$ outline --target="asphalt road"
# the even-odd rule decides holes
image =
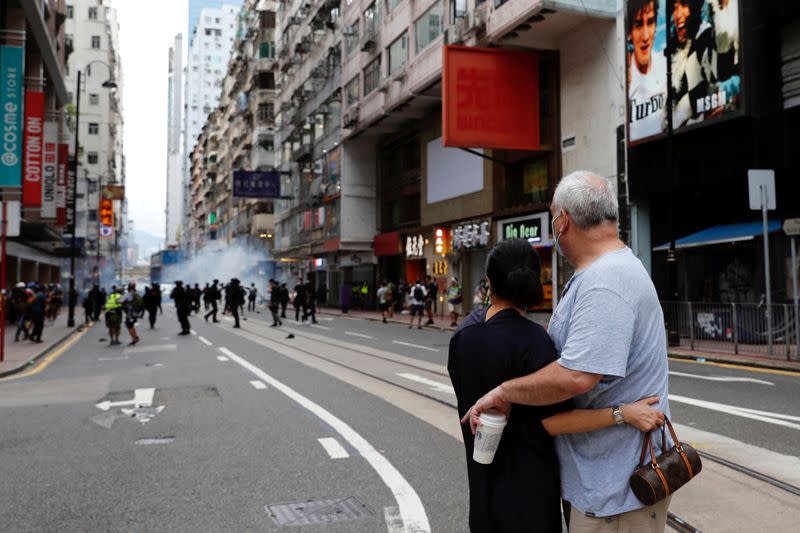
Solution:
[[[178,337],[172,308],[166,305],[156,330],[139,330],[144,342],[133,348],[107,346],[105,331],[97,325],[34,376],[0,381],[0,466],[0,530],[13,531],[282,531],[279,520],[349,520],[300,526],[296,531],[397,532],[397,524],[428,523],[433,532],[466,532],[467,490],[463,451],[445,372],[449,332],[322,315],[316,328],[287,323],[283,328],[269,328],[266,312],[250,314],[239,331],[226,319],[214,326],[192,316],[195,335]],[[784,454],[800,456],[799,376],[672,361],[670,382],[672,418],[679,423]],[[293,518],[272,506],[293,503]]]

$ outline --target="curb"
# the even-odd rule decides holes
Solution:
[[[73,336],[82,331],[85,326],[84,323],[69,332],[47,348],[17,368],[5,371],[0,373],[0,379],[17,374],[29,369],[32,366],[40,359],[46,356],[63,345],[66,342]]]
[[[747,368],[755,368],[769,370],[777,370],[795,373],[800,376],[800,369],[796,368],[778,365],[770,365],[757,362],[753,362],[729,359],[724,357],[708,356],[693,356],[682,354],[668,353],[668,358],[686,361],[717,363],[725,364]]]

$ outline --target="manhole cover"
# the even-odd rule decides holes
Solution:
[[[350,497],[304,501],[289,503],[269,505],[265,506],[266,511],[278,526],[300,526],[318,524],[324,524],[337,522],[350,521],[372,516],[373,512],[355,497]]]

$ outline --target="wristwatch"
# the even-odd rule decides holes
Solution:
[[[621,405],[616,406],[612,407],[612,416],[616,425],[621,425],[626,424],[621,410]]]

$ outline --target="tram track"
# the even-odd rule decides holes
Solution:
[[[355,367],[332,358],[321,355],[293,344],[264,335],[247,328],[247,332],[263,339],[271,341],[349,370],[423,397],[453,409],[458,409],[454,398],[452,403],[415,388]],[[713,462],[779,489],[800,497],[800,488],[742,465],[707,452],[697,450],[699,454],[703,459]],[[348,342],[346,346],[336,339],[326,339],[331,343],[341,348],[349,350],[365,356],[385,361],[436,376],[450,378],[446,372],[441,372],[410,363],[379,355],[355,348],[353,344]],[[680,533],[701,533],[701,530],[692,525],[684,519],[672,513],[668,513],[667,524],[671,529]],[[292,328],[292,334],[313,342],[322,342],[315,336],[308,336],[297,330]]]

